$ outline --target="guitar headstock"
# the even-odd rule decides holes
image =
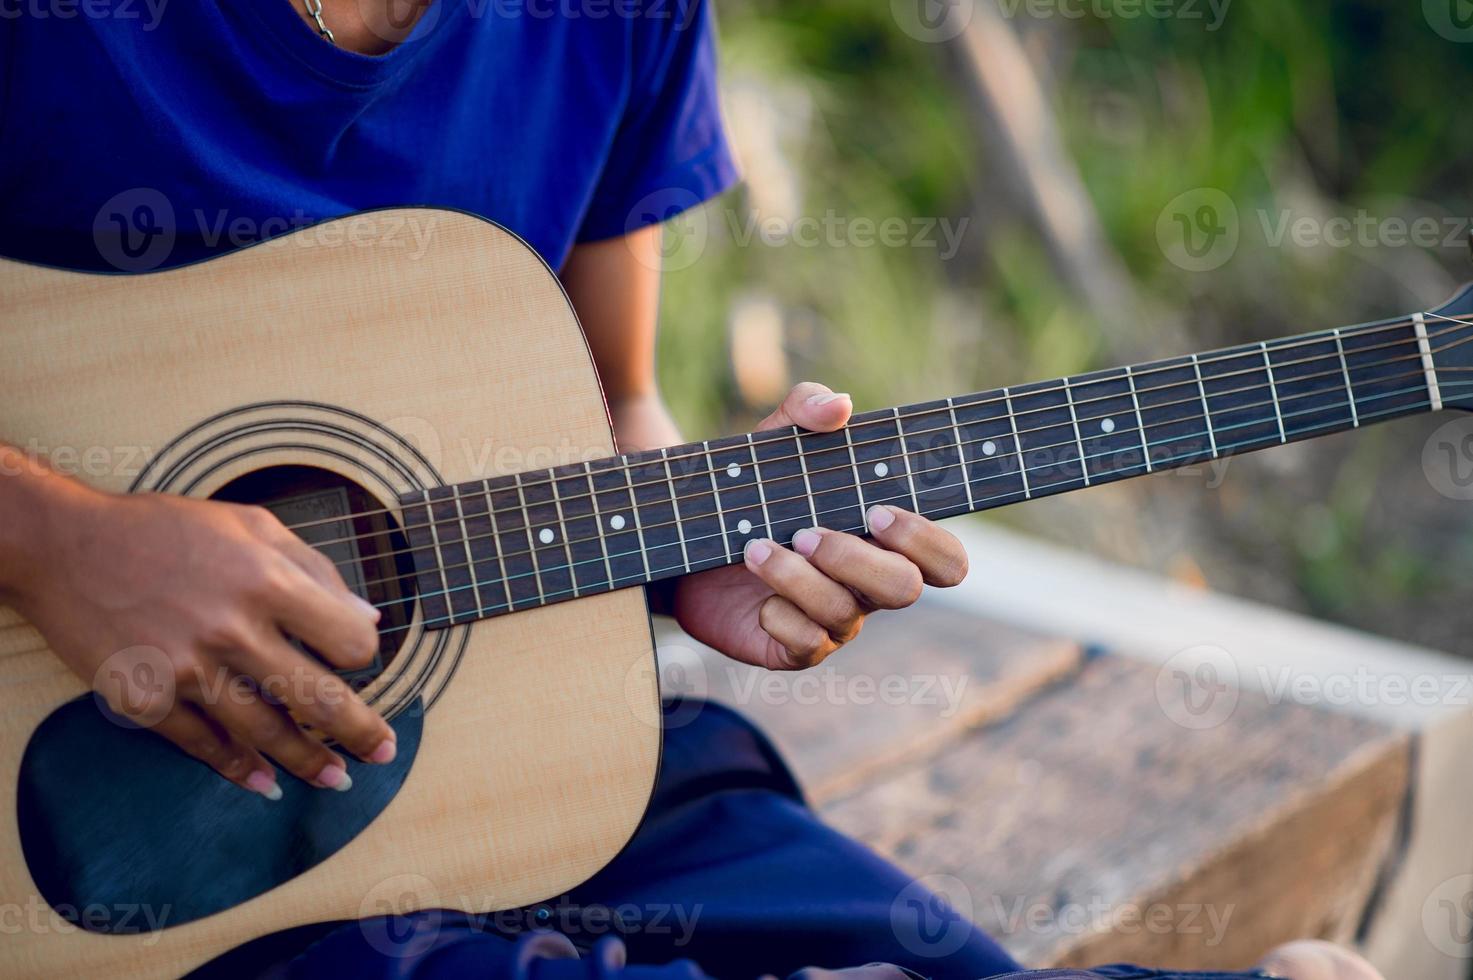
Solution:
[[[1473,411],[1473,282],[1465,285],[1446,302],[1424,314],[1427,335],[1444,407]]]

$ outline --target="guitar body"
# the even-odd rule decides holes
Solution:
[[[446,629],[428,631],[411,596],[385,667],[362,692],[400,731],[401,758],[383,772],[350,762],[357,787],[345,794],[311,790],[281,772],[286,798],[275,805],[227,784],[162,741],[109,720],[16,612],[0,606],[0,879],[0,906],[25,910],[21,929],[6,929],[0,970],[10,976],[176,976],[249,939],[301,924],[442,907],[481,913],[526,905],[564,893],[603,867],[632,836],[651,794],[660,752],[659,696],[644,592],[628,589]],[[470,215],[411,209],[350,216],[196,266],[138,276],[84,275],[0,262],[0,439],[44,456],[98,488],[273,502],[284,515],[322,519],[372,507],[395,519],[399,493],[613,454],[607,411],[581,331],[553,273],[515,236]]]

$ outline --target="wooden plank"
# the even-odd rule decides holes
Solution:
[[[1089,661],[1071,683],[1044,692],[997,725],[966,734],[918,765],[863,786],[823,807],[833,824],[886,853],[917,876],[949,876],[959,882],[975,920],[1031,966],[1134,960],[1195,969],[1245,966],[1276,942],[1307,935],[1342,935],[1356,923],[1377,873],[1390,857],[1407,780],[1408,739],[1380,722],[1288,704],[1272,705],[1260,694],[1242,691],[1232,715],[1217,726],[1194,731],[1177,725],[1158,699],[1155,667],[1113,655]]]

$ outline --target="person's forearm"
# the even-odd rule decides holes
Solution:
[[[620,399],[611,399],[609,407],[619,452],[628,452],[674,446],[684,441],[677,426],[658,393]]]
[[[0,596],[13,596],[33,575],[38,562],[43,560],[48,525],[52,523],[52,515],[57,508],[89,492],[80,484],[57,473],[35,458],[13,447],[0,443]]]

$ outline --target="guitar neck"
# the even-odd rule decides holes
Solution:
[[[441,627],[738,563],[749,540],[768,537],[785,544],[802,528],[814,526],[865,534],[868,508],[890,504],[938,519],[1180,467],[1442,407],[1426,319],[1421,315],[859,414],[837,433],[811,433],[793,428],[753,433],[407,494],[401,501],[427,628]]]

